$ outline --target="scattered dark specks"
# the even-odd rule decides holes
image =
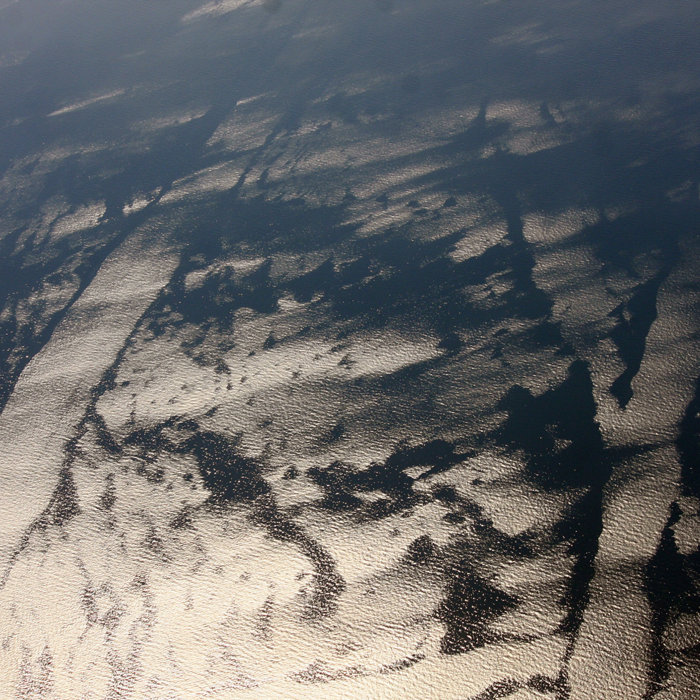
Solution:
[[[465,517],[458,513],[451,512],[443,515],[443,520],[451,524],[460,524],[465,522]]]
[[[263,344],[263,349],[266,350],[270,349],[276,345],[278,341],[277,340],[271,332],[268,337],[266,339]]]
[[[341,439],[345,434],[345,427],[341,422],[337,422],[332,428],[322,435],[320,440],[322,444],[331,444]]]
[[[99,621],[106,629],[111,630],[115,629],[119,623],[119,621],[124,612],[122,609],[115,605],[105,612]]]
[[[564,689],[565,684],[563,679],[552,679],[540,674],[536,674],[528,681],[528,686],[540,693],[546,694],[547,693],[554,694],[558,693],[563,696],[565,688]]]
[[[103,510],[110,511],[116,501],[116,490],[113,481],[113,476],[111,473],[107,478],[107,487],[100,498],[99,505]]]
[[[332,680],[332,675],[325,669],[323,663],[317,662],[310,665],[304,670],[292,676],[293,678],[299,682],[308,684],[324,682]]]
[[[517,691],[521,688],[521,684],[517,681],[505,679],[496,682],[490,686],[485,691],[474,698],[474,700],[495,700],[499,698],[504,698],[512,696]]]
[[[154,553],[162,556],[165,552],[164,543],[161,537],[152,529],[148,534],[145,539],[145,543],[148,549]]]
[[[147,480],[151,483],[161,483],[164,478],[164,471],[162,468],[148,469],[144,464],[140,464],[137,470],[140,475],[145,476]]]
[[[444,503],[452,504],[457,502],[458,498],[455,489],[449,486],[441,486],[434,490],[433,494],[436,499],[441,501]]]
[[[413,562],[422,564],[428,562],[436,553],[436,547],[429,535],[425,534],[417,538],[409,545],[407,553],[407,558]]]
[[[72,473],[69,468],[64,468],[61,472],[59,479],[59,483],[55,491],[51,501],[42,519],[47,519],[55,525],[61,526],[80,513],[76,488]]]
[[[380,673],[393,673],[410,667],[423,660],[425,656],[421,654],[417,654],[404,659],[401,659],[386,665],[380,671]]]
[[[256,627],[256,633],[259,638],[263,640],[268,640],[271,636],[271,628],[274,610],[274,599],[270,597],[265,602],[259,612]]]
[[[86,587],[81,597],[81,604],[85,611],[89,623],[93,624],[98,621],[99,612],[95,598],[95,591],[90,587]]]
[[[215,366],[215,372],[219,374],[230,374],[231,370],[227,364],[223,359],[219,359]]]
[[[339,366],[341,366],[345,367],[349,369],[350,368],[356,363],[350,359],[349,355],[346,354],[338,363]]]

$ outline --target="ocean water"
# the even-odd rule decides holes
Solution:
[[[2,0],[0,15],[0,698],[186,699],[190,698],[687,699],[700,695],[700,238],[697,3],[464,0],[173,0],[169,2]]]

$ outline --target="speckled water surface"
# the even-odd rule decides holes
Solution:
[[[700,143],[700,6],[697,2],[526,0],[0,0],[0,699],[168,699],[690,700],[700,696],[700,205],[698,156]]]

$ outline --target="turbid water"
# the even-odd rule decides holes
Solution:
[[[0,697],[62,700],[236,698],[684,700],[700,696],[700,253],[698,4],[687,2],[524,2],[445,0],[172,0],[168,2],[2,0],[0,18]]]

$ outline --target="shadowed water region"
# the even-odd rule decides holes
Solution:
[[[251,0],[52,4],[29,0],[0,4],[0,463],[5,465],[0,510],[7,532],[0,544],[0,696],[42,698],[319,698],[691,698],[698,690],[700,634],[698,310],[699,212],[696,8],[690,5],[474,2]]]

